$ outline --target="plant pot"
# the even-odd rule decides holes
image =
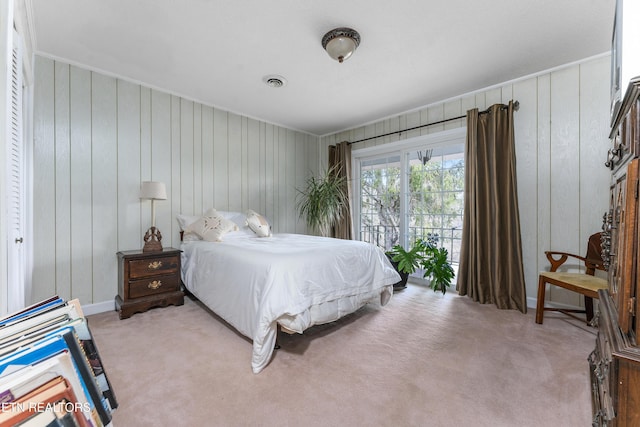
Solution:
[[[408,281],[409,274],[405,272],[400,272],[398,269],[398,263],[392,260],[391,256],[387,254],[387,257],[393,266],[400,275],[401,276],[401,280],[393,285],[394,292],[395,291],[397,291],[405,289]]]

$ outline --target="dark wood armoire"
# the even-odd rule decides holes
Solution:
[[[640,350],[638,343],[640,329],[639,292],[640,267],[638,261],[640,235],[639,212],[640,100],[640,77],[631,80],[620,109],[612,119],[611,144],[605,164],[612,170],[609,209],[604,215],[603,228],[603,258],[608,265],[608,290],[599,291],[599,306],[596,320],[598,331],[595,348],[589,357],[592,395],[593,426],[640,426]]]

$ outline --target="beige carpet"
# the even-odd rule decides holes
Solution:
[[[186,297],[184,306],[154,309],[120,321],[115,311],[88,317],[109,377],[120,404],[114,416],[114,427],[143,426],[402,426],[586,426],[592,424],[587,357],[595,342],[595,330],[560,314],[549,314],[542,326],[534,323],[534,309],[525,315],[515,311],[501,311],[490,305],[480,305],[449,291],[444,297],[426,288],[412,286],[396,294],[388,306],[369,306],[334,324],[318,326],[303,335],[282,336],[281,346],[266,369],[257,375],[250,370],[251,343],[198,303]]]

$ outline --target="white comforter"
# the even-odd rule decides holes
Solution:
[[[231,234],[222,242],[209,242],[199,241],[182,243],[182,279],[187,289],[212,310],[253,341],[252,369],[254,373],[260,372],[269,362],[274,348],[278,323],[290,330],[301,333],[312,325],[333,321],[356,310],[367,302],[379,298],[382,305],[388,302],[392,294],[392,285],[401,279],[381,249],[371,244],[363,242],[294,234],[277,234],[267,238]]]

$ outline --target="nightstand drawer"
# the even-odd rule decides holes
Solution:
[[[149,277],[145,279],[141,279],[129,281],[129,293],[128,298],[132,299],[173,291],[178,291],[180,287],[180,279],[179,275],[174,274],[170,275]]]
[[[166,257],[160,257],[144,259],[137,259],[129,260],[129,278],[131,279],[147,277],[154,275],[174,274],[178,273],[179,263],[179,256],[168,256]]]

